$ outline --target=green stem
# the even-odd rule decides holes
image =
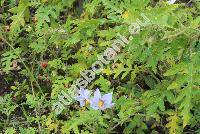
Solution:
[[[30,78],[31,82],[33,80],[38,88],[42,94],[43,95],[44,95],[40,86],[37,80],[36,80],[34,75],[30,70],[23,60],[20,55],[17,55],[20,60],[28,72],[28,74]],[[2,37],[3,42],[4,42],[9,45],[10,48],[14,50],[16,49],[7,41],[7,40]]]

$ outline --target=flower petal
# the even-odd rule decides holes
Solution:
[[[78,91],[81,96],[84,95],[85,90],[82,88],[81,87],[79,91]]]
[[[112,101],[112,93],[108,93],[108,94],[103,95],[102,99],[105,103],[110,104]]]
[[[86,89],[84,92],[84,95],[83,96],[87,99],[89,99],[90,93],[90,91]]]
[[[83,97],[81,96],[76,96],[75,99],[76,100],[78,101],[83,100]]]
[[[94,93],[94,98],[101,98],[101,94],[98,88],[97,88],[95,92]]]
[[[168,2],[169,4],[173,4],[177,1],[175,0],[169,0]]]
[[[90,105],[93,109],[98,110],[99,109],[98,104],[98,103],[100,99],[96,97],[93,98],[89,101],[91,102]]]
[[[82,101],[78,101],[80,102],[80,106],[83,107],[85,105],[85,101],[84,100]]]
[[[80,95],[74,98],[76,99],[76,100],[80,102],[80,106],[83,107],[85,104],[86,106],[85,101],[85,100],[89,100],[90,96],[90,91],[86,89],[81,88],[78,92],[79,92]]]

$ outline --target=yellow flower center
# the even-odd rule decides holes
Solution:
[[[85,99],[85,105],[89,105],[90,103],[91,102],[87,99]]]
[[[126,11],[122,14],[122,18],[127,19],[130,15],[131,14],[127,11]]]
[[[103,107],[104,103],[101,99],[98,103],[99,108],[100,107]]]

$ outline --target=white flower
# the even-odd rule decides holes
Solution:
[[[104,110],[108,108],[112,108],[114,105],[114,103],[112,103],[112,93],[105,94],[102,96],[99,90],[100,89],[96,89],[95,93],[94,91],[94,96],[91,100],[91,107],[96,110]]]
[[[175,0],[169,0],[168,2],[169,4],[173,4],[177,1]]]
[[[90,99],[89,101],[90,97],[90,91],[86,89],[80,89],[79,92],[79,96],[75,97],[76,100],[80,102],[80,106],[82,107],[90,103]]]

